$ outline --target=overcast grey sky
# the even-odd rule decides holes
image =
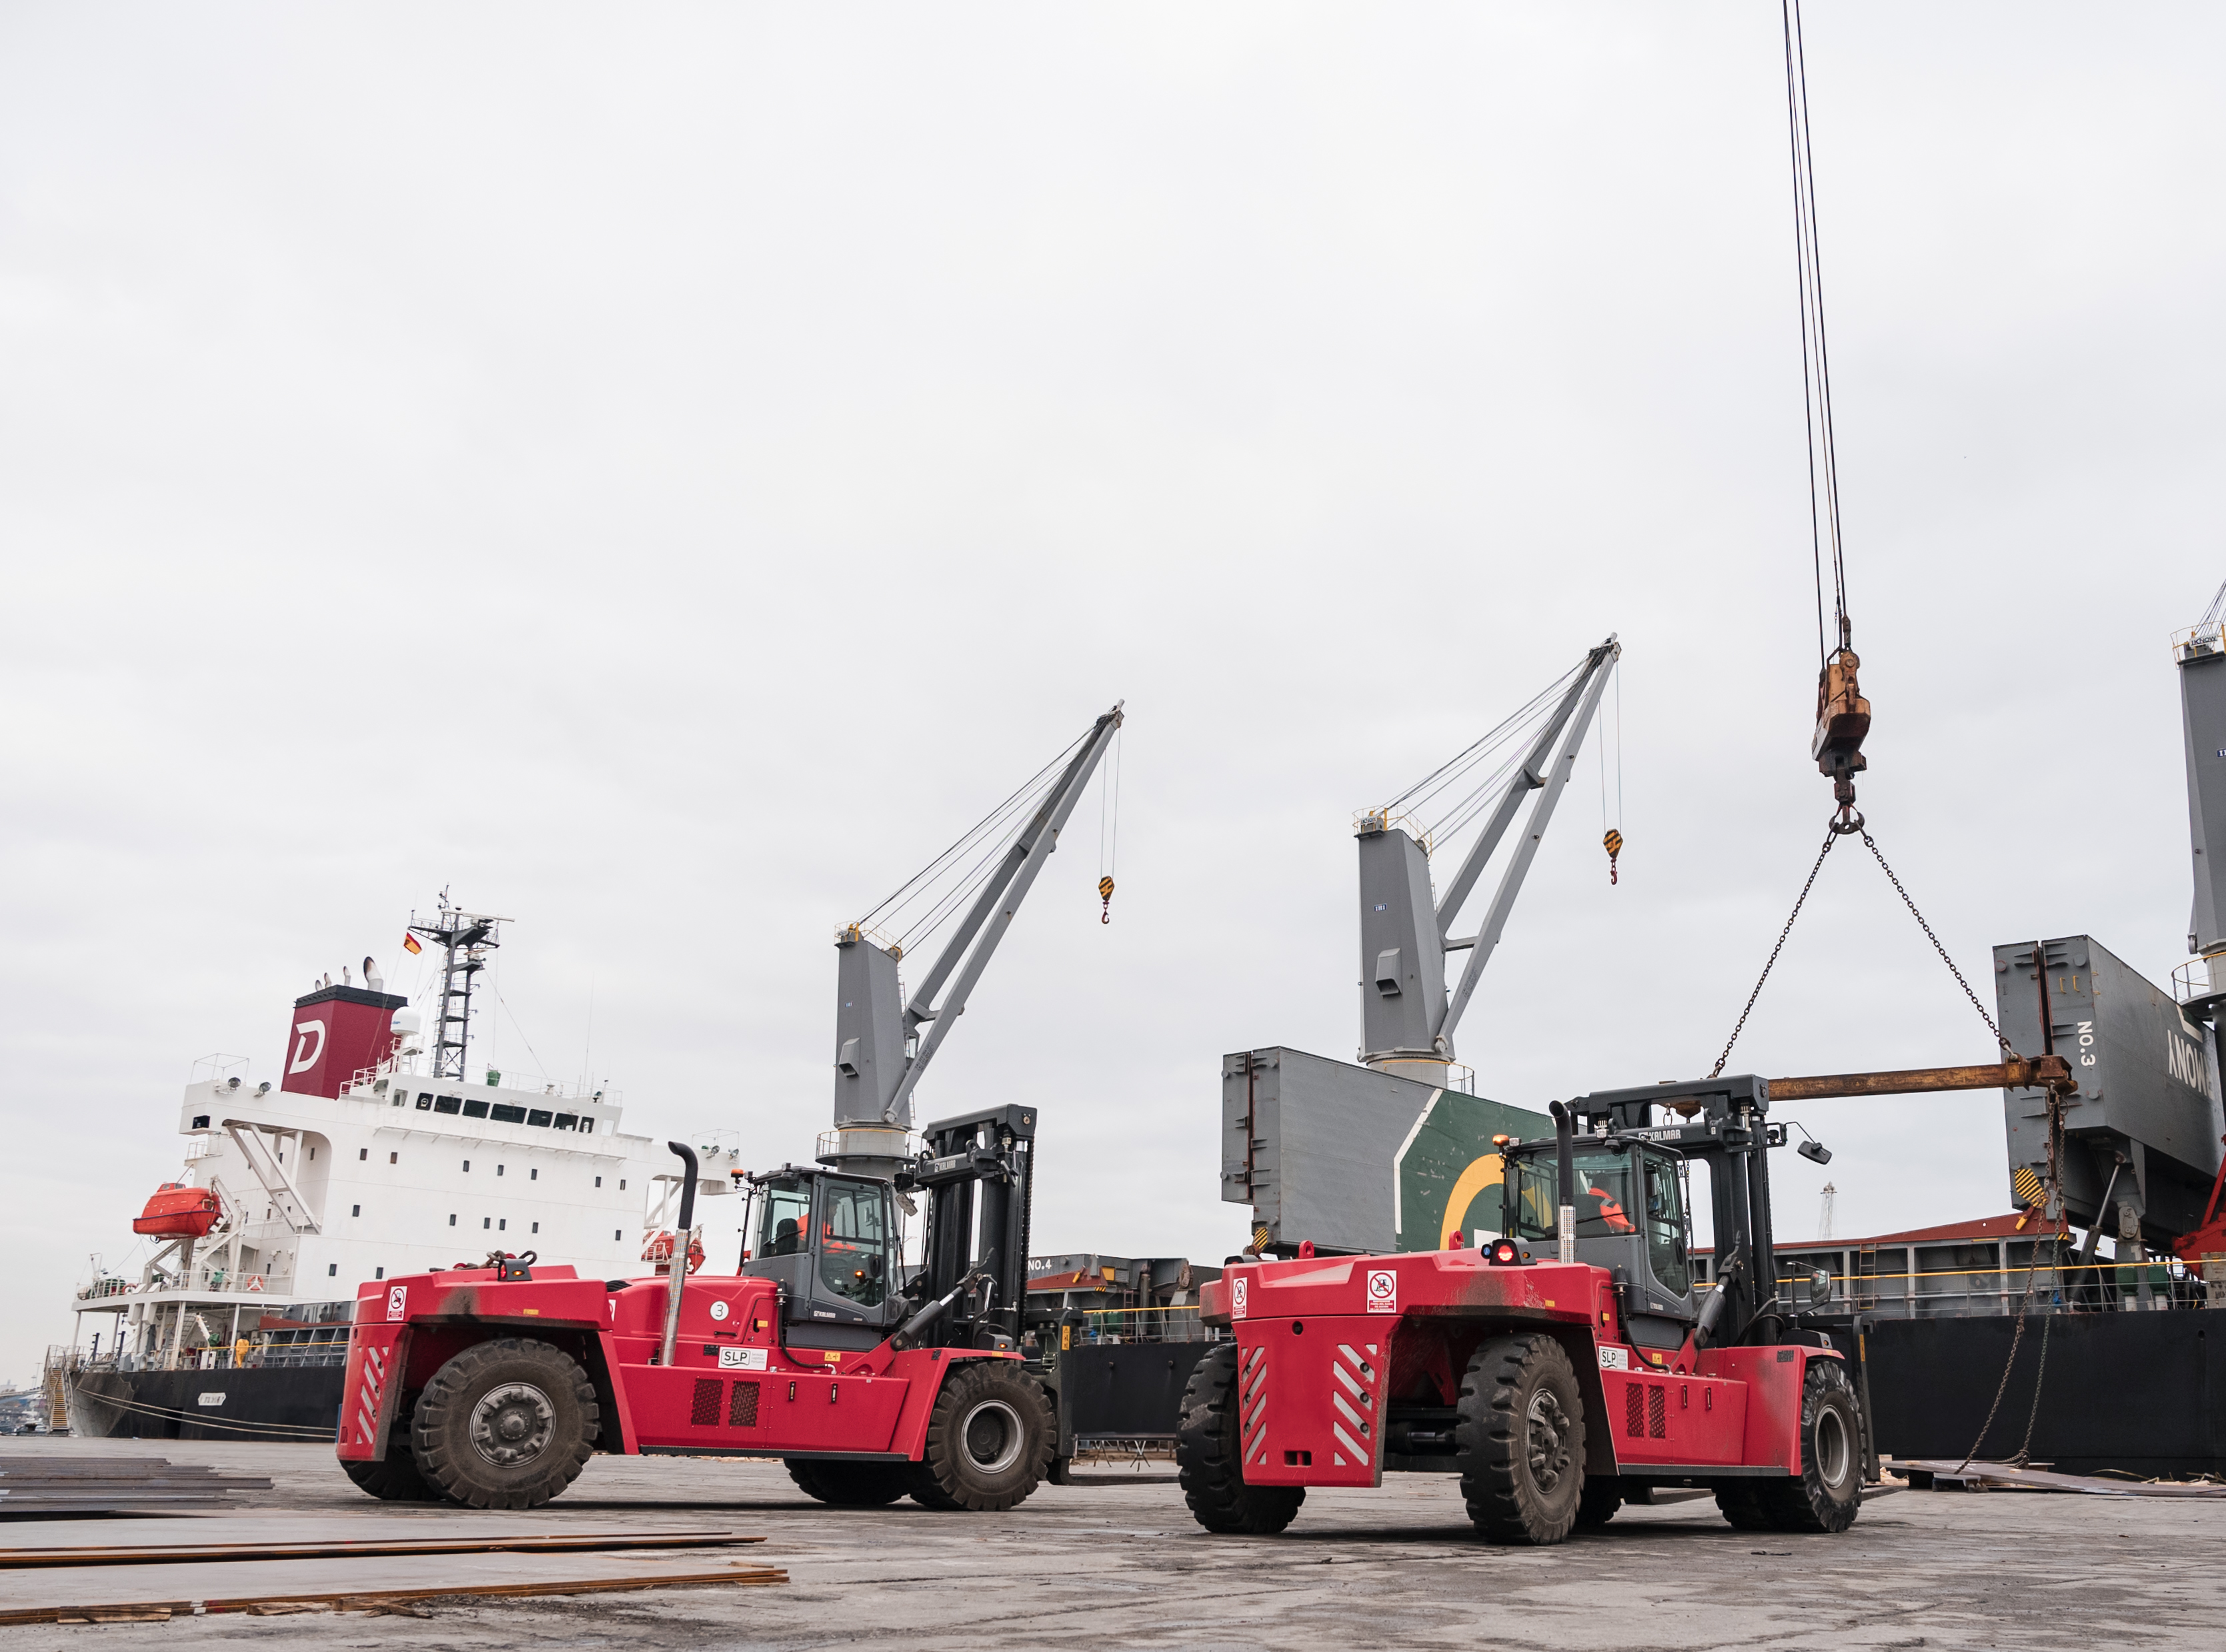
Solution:
[[[1271,1042],[1350,1058],[1356,1041],[1352,812],[1415,779],[1615,630],[1623,635],[1623,882],[1607,886],[1591,747],[1460,1040],[1486,1093],[1517,1103],[1708,1069],[1808,867],[1830,800],[1806,756],[1816,659],[1778,9],[1686,6],[72,7],[0,9],[0,842],[7,1155],[0,1376],[30,1371],[91,1252],[130,1256],[129,1217],[179,1162],[176,1099],[195,1056],[235,1051],[273,1077],[289,1001],[315,975],[394,948],[439,889],[517,919],[501,959],[500,1064],[571,1077],[588,1042],[641,1131],[737,1129],[754,1164],[806,1156],[829,1109],[835,925],[872,905],[1118,696],[1129,702],[1116,916],[1099,925],[1095,804],[1084,806],[919,1097],[923,1115],[1022,1097],[1044,1109],[1037,1246],[1220,1258],[1243,1229],[1216,1194],[1218,1058]],[[1881,842],[1983,994],[1991,943],[2085,931],[2160,982],[2181,956],[2190,885],[2171,629],[2193,621],[2221,575],[2222,157],[2217,8],[1812,3],[1809,60],[1855,635],[1877,719],[1862,800]],[[1835,855],[1734,1064],[1769,1073],[1984,1058],[1988,1039],[1872,866]],[[1835,1162],[1782,1166],[1779,1231],[1805,1238],[1828,1174],[1843,1235],[1994,1211],[2007,1203],[1999,1100],[1985,1096],[1808,1109]]]

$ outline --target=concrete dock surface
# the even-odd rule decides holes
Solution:
[[[498,1532],[734,1531],[766,1539],[748,1547],[533,1558],[542,1573],[601,1577],[653,1567],[780,1566],[791,1581],[773,1587],[684,1586],[594,1596],[435,1600],[420,1617],[355,1613],[179,1616],[167,1622],[16,1625],[0,1631],[10,1649],[319,1643],[364,1649],[626,1648],[716,1649],[1184,1647],[1306,1652],[1443,1646],[1537,1649],[1941,1649],[2216,1648],[2226,1642],[2226,1503],[1899,1490],[1873,1498],[1844,1536],[1760,1536],[1733,1531],[1706,1498],[1623,1511],[1606,1531],[1544,1550],[1491,1547],[1474,1538],[1451,1477],[1396,1475],[1379,1491],[1314,1490],[1289,1532],[1269,1540],[1211,1536],[1191,1522],[1176,1484],[1099,1471],[996,1516],[934,1513],[906,1502],[884,1509],[830,1509],[797,1493],[777,1462],[597,1457],[564,1498],[529,1515],[377,1503],[353,1489],[324,1446],[40,1438],[0,1441],[0,1457],[143,1453],[272,1480],[232,1510],[129,1520],[0,1520],[0,1547],[440,1537]],[[454,1561],[292,1560],[334,1587],[381,1588],[453,1575]],[[0,1573],[10,1602],[38,1593],[36,1568]],[[119,1598],[136,1566],[101,1567],[104,1595]]]

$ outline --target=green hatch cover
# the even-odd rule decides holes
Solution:
[[[1436,1092],[1401,1146],[1395,1165],[1396,1249],[1405,1253],[1447,1249],[1449,1230],[1472,1235],[1478,1228],[1498,1229],[1500,1160],[1491,1139],[1502,1133],[1523,1141],[1552,1134],[1552,1124],[1546,1115],[1452,1090]]]

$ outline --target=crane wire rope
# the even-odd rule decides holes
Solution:
[[[1623,809],[1623,754],[1620,719],[1620,654],[1612,666],[1615,706],[1613,719],[1613,734],[1617,759],[1616,767],[1614,820],[1611,824],[1608,816],[1608,797],[1606,763],[1607,740],[1605,729],[1596,748],[1599,759],[1602,823],[1602,844],[1608,855],[1611,886],[1619,883],[1618,860],[1625,842],[1620,828]]]
[[[1468,747],[1385,804],[1379,812],[1387,822],[1402,812],[1418,813],[1512,742],[1517,747],[1486,772],[1485,778],[1455,797],[1434,821],[1424,825],[1421,836],[1434,848],[1464,830],[1499,792],[1527,753],[1530,740],[1521,737],[1534,734],[1587,662],[1579,662]]]
[[[1820,667],[1832,652],[1824,620],[1825,545],[1828,538],[1837,647],[1848,648],[1850,638],[1836,456],[1835,430],[1829,376],[1805,59],[1805,38],[1798,0],[1781,0],[1794,203],[1813,568],[1816,590]]]
[[[1115,873],[1117,853],[1121,731],[1117,727],[1100,777],[1101,794],[1100,876],[1097,887],[1102,900],[1101,923],[1110,924],[1110,901],[1115,891]]]
[[[887,898],[868,911],[852,926],[863,932],[880,918],[894,928],[898,917],[924,898],[930,901],[927,913],[900,932],[899,944],[917,944],[940,925],[957,902],[979,886],[990,865],[1016,837],[1036,804],[1049,787],[1052,778],[1090,735],[1086,733],[1065,747],[945,849]],[[988,848],[951,881],[954,869],[988,839]]]

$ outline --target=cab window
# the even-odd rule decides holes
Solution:
[[[766,1187],[765,1206],[760,1223],[757,1254],[761,1258],[801,1254],[809,1247],[810,1195],[807,1185],[774,1184]]]
[[[1643,1208],[1634,1194],[1631,1155],[1621,1149],[1578,1148],[1574,1155],[1576,1187],[1574,1199],[1576,1236],[1579,1239],[1634,1236],[1638,1230],[1638,1213]],[[1531,1240],[1557,1238],[1558,1172],[1553,1153],[1527,1154],[1506,1185],[1511,1233]]]
[[[880,1306],[887,1293],[886,1199],[881,1185],[829,1179],[823,1182],[819,1231],[821,1280],[824,1287],[836,1294],[866,1307]]]
[[[1644,1224],[1646,1237],[1649,1265],[1657,1280],[1667,1289],[1683,1295],[1691,1290],[1692,1280],[1682,1193],[1676,1162],[1664,1155],[1649,1153],[1642,1157],[1642,1171],[1645,1196]]]

